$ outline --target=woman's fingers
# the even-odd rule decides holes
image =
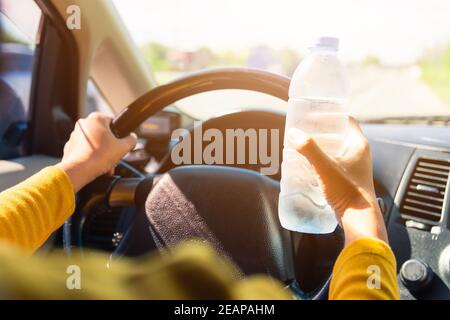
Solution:
[[[325,187],[329,188],[342,185],[348,183],[343,171],[334,159],[333,159],[326,154],[311,137],[299,130],[291,129],[288,138],[295,149],[308,159],[308,160],[314,167],[321,180]]]
[[[360,154],[364,152],[367,147],[368,149],[368,142],[356,120],[352,117],[349,117],[349,129],[345,141],[345,145],[344,150],[337,158],[337,160],[343,163],[350,163],[354,162],[355,158],[358,158]]]
[[[359,132],[360,135],[364,137],[364,135],[361,128],[360,127],[357,121],[354,117],[350,116],[349,117],[349,123],[351,128],[358,132]]]
[[[350,117],[349,120],[349,135],[348,139],[350,143],[357,145],[359,148],[363,148],[367,146],[367,139],[364,134],[357,121],[352,117]]]
[[[290,142],[295,148],[300,153],[313,165],[321,183],[321,186],[327,200],[340,216],[349,205],[350,202],[360,196],[358,189],[351,180],[347,178],[345,172],[335,160],[327,155],[318,145],[313,139],[299,130],[294,130],[296,132],[290,132],[288,138]]]
[[[131,133],[131,134],[124,138],[123,139],[124,143],[125,142],[128,149],[131,150],[136,146],[137,142],[138,139],[136,134],[135,133]]]

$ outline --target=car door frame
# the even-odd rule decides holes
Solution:
[[[78,105],[79,101],[77,64],[78,60],[77,46],[69,30],[64,28],[64,22],[50,2],[39,0],[32,0],[37,3],[42,13],[41,19],[36,38],[36,44],[34,53],[29,105],[28,126],[24,144],[24,152],[16,159],[0,160],[0,192],[24,180],[46,166],[52,165],[57,162],[62,155],[63,147],[69,136],[78,115]],[[61,61],[67,66],[63,68],[55,64],[55,56],[59,56]],[[63,118],[65,126],[55,121],[55,113],[59,114],[58,118]],[[64,105],[58,110],[55,106],[55,98]]]
[[[42,11],[42,16],[38,34],[33,72],[30,105],[30,126],[27,147],[27,155],[42,154],[54,157],[61,157],[64,144],[67,140],[72,128],[60,128],[55,119],[57,113],[62,111],[66,117],[66,126],[73,125],[78,117],[79,95],[79,82],[77,68],[79,59],[77,47],[73,34],[66,26],[64,19],[60,16],[52,3],[44,0],[35,0]],[[58,107],[62,110],[54,110]]]

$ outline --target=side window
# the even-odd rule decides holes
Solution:
[[[33,65],[38,32],[42,12],[33,0],[5,0],[1,1],[0,24],[0,145],[0,159],[14,158],[23,154],[24,135],[26,131],[30,106],[30,97],[33,74]]]
[[[86,116],[93,112],[100,112],[113,117],[114,113],[111,108],[111,107],[104,97],[100,90],[92,79],[89,79],[87,87],[87,97],[85,114],[82,116]]]

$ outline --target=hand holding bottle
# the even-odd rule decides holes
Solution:
[[[346,148],[341,156],[333,158],[327,155],[311,137],[299,130],[287,136],[291,143],[313,166],[317,174],[320,185],[325,197],[334,210],[337,219],[344,229],[347,244],[354,240],[364,237],[374,237],[387,242],[387,234],[382,214],[377,203],[373,182],[371,154],[369,145],[355,119],[350,117],[348,136]]]

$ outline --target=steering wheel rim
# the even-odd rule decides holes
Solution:
[[[209,91],[229,89],[248,90],[267,94],[288,101],[288,94],[290,79],[284,76],[256,69],[244,68],[217,68],[219,69],[207,70],[193,73],[167,84],[155,88],[140,97],[119,113],[114,119],[111,124],[111,129],[115,136],[119,138],[125,137],[132,132],[146,119],[157,112],[181,99],[197,94]]]
[[[235,89],[247,90],[264,93],[281,99],[287,102],[290,79],[286,77],[260,70],[241,68],[223,68],[219,69],[203,71],[188,75],[163,86],[155,88],[143,95],[120,112],[114,119],[111,124],[111,129],[117,138],[123,138],[132,132],[147,118],[171,104],[179,100],[196,94],[214,90]],[[326,298],[329,281],[327,281],[323,287],[318,289],[315,294],[301,297],[300,290],[295,285],[295,280],[290,286],[296,296],[308,299],[322,299]]]

